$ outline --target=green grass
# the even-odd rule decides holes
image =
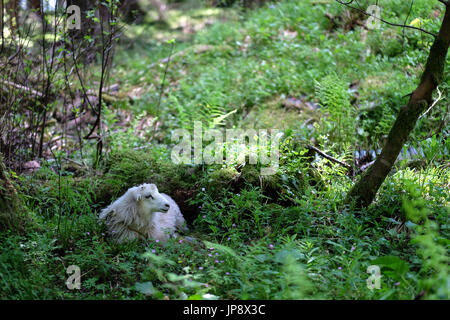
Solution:
[[[76,175],[65,170],[60,177],[47,164],[35,175],[19,179],[21,193],[35,222],[24,235],[0,234],[0,299],[7,299],[314,299],[413,299],[425,289],[425,298],[448,298],[449,193],[448,140],[443,139],[450,129],[447,120],[440,136],[432,135],[430,144],[422,141],[440,125],[448,103],[449,69],[441,89],[445,98],[417,126],[408,144],[424,147],[426,169],[412,169],[401,161],[382,186],[373,205],[364,211],[341,205],[354,180],[343,168],[321,158],[309,166],[305,146],[314,138],[327,153],[350,163],[354,147],[378,148],[393,122],[399,107],[407,101],[405,96],[414,89],[426,58],[430,39],[408,30],[403,38],[402,31],[383,25],[381,31],[366,33],[361,27],[344,31],[343,24],[332,30],[324,12],[342,16],[345,9],[335,3],[314,5],[307,1],[291,1],[271,4],[242,16],[238,12],[204,11],[203,15],[229,18],[186,38],[175,29],[165,29],[160,39],[177,38],[173,52],[187,51],[173,59],[169,67],[161,107],[156,109],[164,66],[152,65],[170,54],[170,44],[142,38],[144,27],[130,26],[111,77],[122,84],[121,93],[125,94],[134,88],[142,88],[141,97],[119,102],[106,112],[105,122],[112,128],[107,142],[111,150],[99,174]],[[192,128],[192,120],[234,111],[219,127],[275,126],[278,119],[286,121],[279,127],[285,129],[279,176],[262,184],[250,174],[237,185],[224,181],[224,177],[236,175],[234,169],[199,165],[194,174],[170,164],[171,133],[174,128]],[[196,244],[184,239],[171,240],[164,245],[151,240],[116,245],[105,238],[105,228],[97,222],[98,211],[124,190],[151,177],[168,188],[196,191],[190,205],[196,209],[196,218],[190,228]],[[140,136],[135,135],[138,119],[157,115],[162,124],[150,151],[133,152],[129,160],[116,157],[114,152],[146,146],[151,130]],[[430,12],[437,7],[424,0],[417,1],[409,19],[424,18],[428,29],[437,31],[440,17],[430,17]],[[315,102],[323,107],[310,114],[282,108],[282,99],[293,96]],[[68,265],[79,265],[82,275],[81,290],[70,291],[64,285]],[[385,13],[394,20],[403,21],[406,17],[405,1],[390,1],[385,6]],[[367,289],[368,267],[375,264],[382,268],[381,289]],[[114,126],[115,110],[128,109],[137,117],[125,129]],[[198,54],[188,49],[210,44],[209,50]],[[171,26],[176,26],[181,12],[173,12]],[[198,10],[184,12],[195,22]],[[302,124],[310,118],[316,119],[311,127]],[[104,198],[98,196],[99,187],[109,195]],[[356,84],[357,92],[348,90],[351,83]],[[137,170],[133,161],[143,164]]]

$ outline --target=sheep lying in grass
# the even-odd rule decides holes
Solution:
[[[142,185],[130,188],[125,194],[101,211],[99,218],[104,220],[108,229],[109,233],[115,241],[120,242],[141,238],[150,238],[157,239],[163,242],[172,236],[176,236],[176,230],[187,231],[185,220],[178,206],[171,197],[163,193],[159,193],[155,184],[143,184]]]

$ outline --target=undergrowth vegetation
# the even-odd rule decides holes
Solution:
[[[367,209],[356,209],[342,204],[356,177],[347,168],[311,153],[307,146],[312,144],[341,161],[352,164],[356,151],[378,153],[399,109],[416,85],[431,43],[425,35],[384,25],[376,32],[370,32],[346,19],[351,16],[345,8],[335,3],[290,0],[267,4],[262,8],[244,13],[230,7],[206,12],[222,20],[186,39],[176,29],[162,32],[163,45],[147,41],[138,26],[130,25],[124,35],[135,38],[122,40],[110,78],[121,83],[121,91],[137,93],[106,108],[103,123],[108,132],[105,142],[106,154],[95,171],[73,163],[93,163],[95,149],[71,162],[60,159],[44,162],[38,172],[22,175],[11,174],[31,219],[24,234],[0,233],[0,299],[415,299],[448,299],[449,197],[449,99],[450,67],[441,88],[443,98],[418,124],[404,151],[404,155],[382,186],[374,203]],[[171,159],[173,129],[183,128],[192,133],[195,121],[201,121],[203,128],[283,128],[279,168],[273,176],[260,176],[260,165],[240,164],[206,165],[174,164]],[[162,243],[152,240],[115,244],[108,239],[105,227],[97,219],[99,211],[131,187],[145,182],[155,183],[160,191],[170,194],[181,207],[190,228],[188,235]],[[417,0],[409,20],[420,18],[428,30],[436,31],[440,21],[437,2]],[[390,18],[403,22],[409,9],[407,1],[387,1],[383,12]],[[69,290],[65,284],[70,264],[81,268],[81,290]],[[378,264],[382,275],[379,289],[369,289],[367,268]],[[411,147],[423,154],[419,161],[411,161],[408,152]],[[132,113],[132,120],[125,126],[117,125],[122,115]],[[160,60],[174,54],[169,66]],[[296,107],[289,107],[290,100],[301,101]],[[164,71],[167,66],[167,74],[162,85]]]

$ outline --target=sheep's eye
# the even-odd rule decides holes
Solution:
[[[150,193],[149,195],[145,196],[146,199],[153,199],[153,197]]]

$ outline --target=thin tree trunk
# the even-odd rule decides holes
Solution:
[[[22,204],[15,188],[11,181],[10,181],[8,173],[7,173],[2,154],[0,152],[0,231],[11,230],[18,231],[22,231],[24,226],[23,213],[24,212],[20,212],[23,208]]]
[[[5,0],[0,0],[0,31],[1,41],[0,54],[3,53],[4,48],[5,36],[4,32],[5,16]]]
[[[381,153],[377,158],[374,164],[364,173],[360,179],[353,187],[347,196],[347,202],[355,201],[356,205],[360,207],[370,205],[374,199],[378,190],[391,170],[402,148],[407,140],[410,133],[414,128],[419,117],[427,108],[432,102],[432,94],[437,87],[442,81],[445,68],[447,54],[450,42],[450,2],[443,3],[446,7],[443,22],[439,32],[431,48],[427,61],[426,66],[421,78],[420,84],[412,94],[407,105],[400,108],[398,116],[388,136],[387,141]]]

